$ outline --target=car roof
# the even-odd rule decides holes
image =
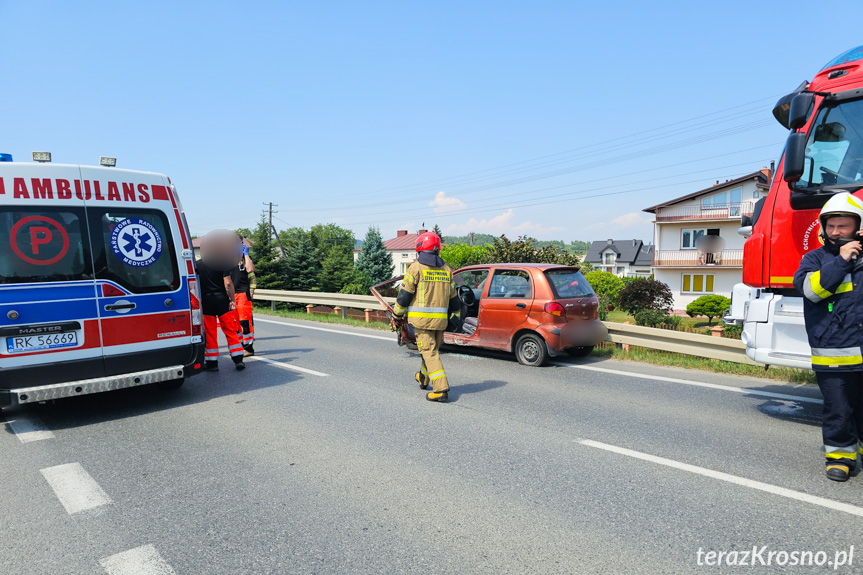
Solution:
[[[480,264],[462,267],[458,271],[496,267],[519,267],[539,269],[542,270],[556,268],[572,268],[579,269],[580,266],[576,265],[550,264],[551,263],[493,263],[489,264]]]

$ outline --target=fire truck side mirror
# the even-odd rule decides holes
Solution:
[[[814,95],[811,93],[800,93],[793,97],[791,101],[789,114],[788,125],[791,130],[798,130],[804,126],[812,110],[814,103]]]
[[[805,152],[807,136],[804,132],[796,132],[789,135],[785,148],[783,179],[790,183],[796,182],[803,176],[805,161]]]

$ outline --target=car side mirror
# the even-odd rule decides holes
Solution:
[[[785,153],[783,171],[783,179],[790,183],[796,182],[803,176],[805,161],[805,152],[807,136],[804,132],[796,132],[789,135],[785,148]]]
[[[804,126],[812,110],[814,103],[814,94],[810,93],[799,93],[791,101],[788,121],[788,125],[791,130],[798,130]]]

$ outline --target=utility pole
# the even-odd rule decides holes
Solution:
[[[273,228],[272,221],[273,213],[278,213],[278,211],[274,212],[273,209],[274,205],[278,208],[278,204],[274,204],[271,202],[264,202],[263,205],[268,206],[269,206],[268,213],[269,211],[269,219],[268,217],[269,229],[272,230]]]
[[[284,249],[281,244],[280,239],[272,223],[273,214],[279,211],[273,211],[273,206],[278,207],[278,204],[274,204],[271,202],[264,202],[263,205],[268,207],[268,222],[269,230],[272,235],[278,243],[283,258],[285,258],[286,254]]]

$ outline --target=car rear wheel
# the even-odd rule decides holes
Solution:
[[[539,336],[529,333],[520,337],[517,341],[515,348],[515,354],[518,361],[524,365],[538,367],[545,363],[547,356],[547,352],[545,342]]]
[[[595,346],[582,346],[580,347],[567,348],[566,351],[571,357],[586,357],[591,353]]]

